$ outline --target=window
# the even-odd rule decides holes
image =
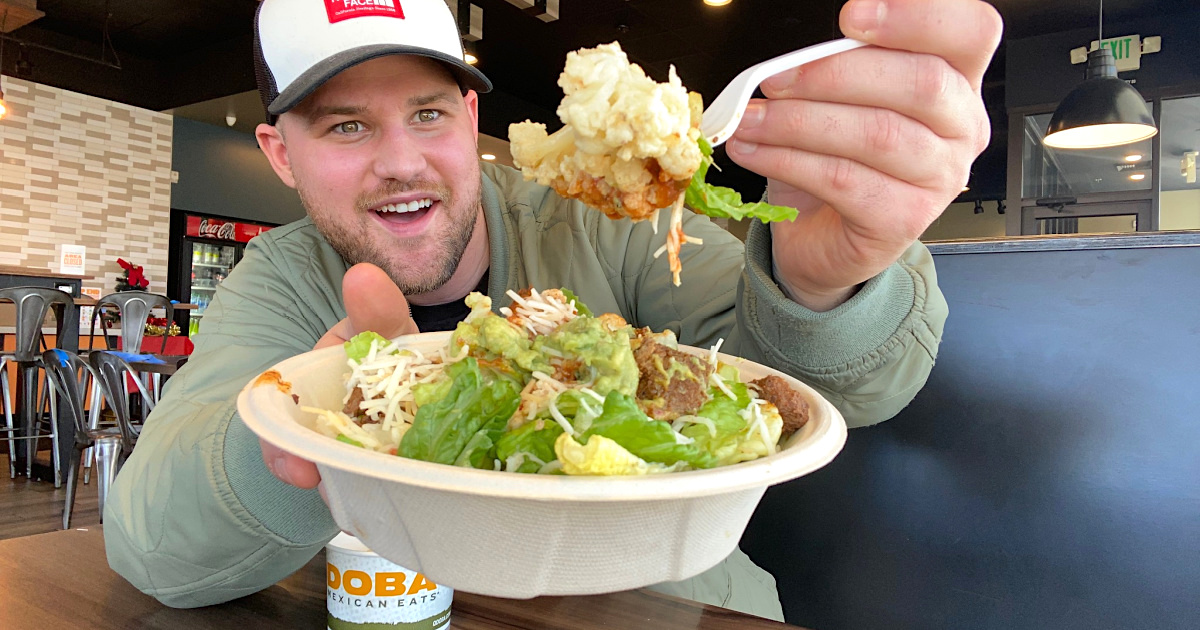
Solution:
[[[1200,96],[1167,100],[1162,101],[1161,143],[1162,163],[1159,211],[1159,230],[1200,230],[1200,184],[1196,176],[1197,153],[1200,149]]]
[[[1061,150],[1047,147],[1041,143],[1052,115],[1052,113],[1024,116],[1024,138],[1022,158],[1022,198],[1034,201],[1047,198],[1078,197],[1099,193],[1149,190],[1152,184],[1153,160],[1153,140],[1149,139],[1135,144],[1103,149],[1075,150]]]

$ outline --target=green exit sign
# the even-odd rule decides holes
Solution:
[[[1073,64],[1085,63],[1088,51],[1096,50],[1098,46],[1102,46],[1112,51],[1117,71],[1124,72],[1139,69],[1142,55],[1157,52],[1161,49],[1161,38],[1157,36],[1142,38],[1139,34],[1104,39],[1098,42],[1093,40],[1087,48],[1081,47],[1071,51],[1071,60]]]
[[[1112,50],[1118,71],[1126,71],[1139,69],[1142,51],[1140,35],[1127,36],[1102,40],[1099,45]]]

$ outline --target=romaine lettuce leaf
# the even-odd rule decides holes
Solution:
[[[343,344],[348,358],[357,362],[362,362],[370,352],[372,341],[378,341],[380,349],[390,341],[377,333],[370,331],[358,334]]]
[[[339,434],[336,438],[338,441],[355,446],[360,448],[364,448],[364,445],[360,442],[344,435]]]
[[[510,379],[485,379],[475,358],[469,357],[446,367],[446,373],[453,380],[449,390],[443,399],[419,407],[412,425],[401,440],[399,454],[405,457],[448,464],[456,462],[470,440],[483,428],[500,419],[506,422],[519,404],[519,390]]]
[[[473,435],[454,462],[455,466],[469,467],[492,470],[496,459],[496,443],[505,432],[507,422],[507,418],[497,418],[482,428]]]
[[[569,302],[574,302],[577,311],[582,315],[591,317],[593,314],[591,310],[580,300],[577,297],[573,292],[566,288],[560,288],[561,291]]]
[[[736,397],[735,401],[718,388],[712,388],[709,393],[711,399],[694,414],[712,421],[715,432],[705,424],[689,424],[681,429],[682,434],[693,439],[696,447],[711,455],[722,466],[754,459],[769,454],[771,450],[764,440],[763,432],[744,419],[741,414],[750,405],[750,394],[746,385],[736,381],[736,375],[726,380],[727,385]],[[764,418],[767,426],[767,438],[777,442],[781,423],[776,414]]]
[[[737,397],[737,401],[730,398],[718,388],[711,388],[709,392],[710,399],[694,414],[712,421],[713,430],[706,424],[697,423],[684,426],[680,432],[684,435],[693,439],[695,446],[709,454],[722,463],[736,452],[739,441],[744,433],[747,424],[739,412],[749,404],[750,400],[747,387],[740,383],[733,383],[728,385]]]
[[[453,383],[452,379],[447,376],[443,373],[441,377],[425,383],[417,383],[412,386],[413,399],[418,408],[423,406],[443,399],[449,392]]]
[[[580,436],[579,442],[585,444],[591,435],[601,435],[614,441],[634,455],[648,462],[654,462],[670,465],[683,461],[694,468],[710,468],[717,464],[716,458],[693,444],[680,444],[669,423],[650,419],[638,407],[634,398],[613,391],[605,399],[603,411]]]
[[[745,218],[757,218],[764,222],[782,221],[795,219],[799,212],[794,208],[773,205],[762,202],[742,203],[741,194],[732,189],[713,185],[705,182],[707,171],[712,162],[711,157],[713,150],[705,138],[701,135],[699,143],[703,157],[700,168],[696,171],[685,193],[685,204],[695,211],[713,217],[739,220]]]
[[[537,473],[541,466],[557,459],[554,447],[555,440],[564,430],[554,421],[543,422],[543,428],[539,429],[537,421],[530,421],[504,434],[498,441],[496,455],[505,466],[505,470],[509,472]],[[510,467],[510,462],[521,460],[517,467]]]
[[[683,465],[669,466],[659,463],[649,463],[631,453],[616,442],[601,435],[594,435],[589,438],[586,445],[581,444],[565,433],[560,435],[555,444],[555,450],[561,464],[563,473],[570,475],[609,476],[620,475],[624,476],[641,475],[673,471]]]

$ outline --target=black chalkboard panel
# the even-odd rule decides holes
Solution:
[[[951,309],[937,364],[925,389],[900,416],[875,427],[851,431],[846,449],[831,465],[810,476],[769,490],[743,538],[743,549],[776,577],[788,621],[818,630],[885,628],[1023,629],[1200,628],[1200,247],[936,255],[939,275]]]

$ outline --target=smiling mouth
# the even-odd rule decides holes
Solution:
[[[413,223],[425,217],[435,202],[432,198],[425,198],[405,203],[388,204],[375,209],[374,212],[383,220],[390,223],[402,224]]]

